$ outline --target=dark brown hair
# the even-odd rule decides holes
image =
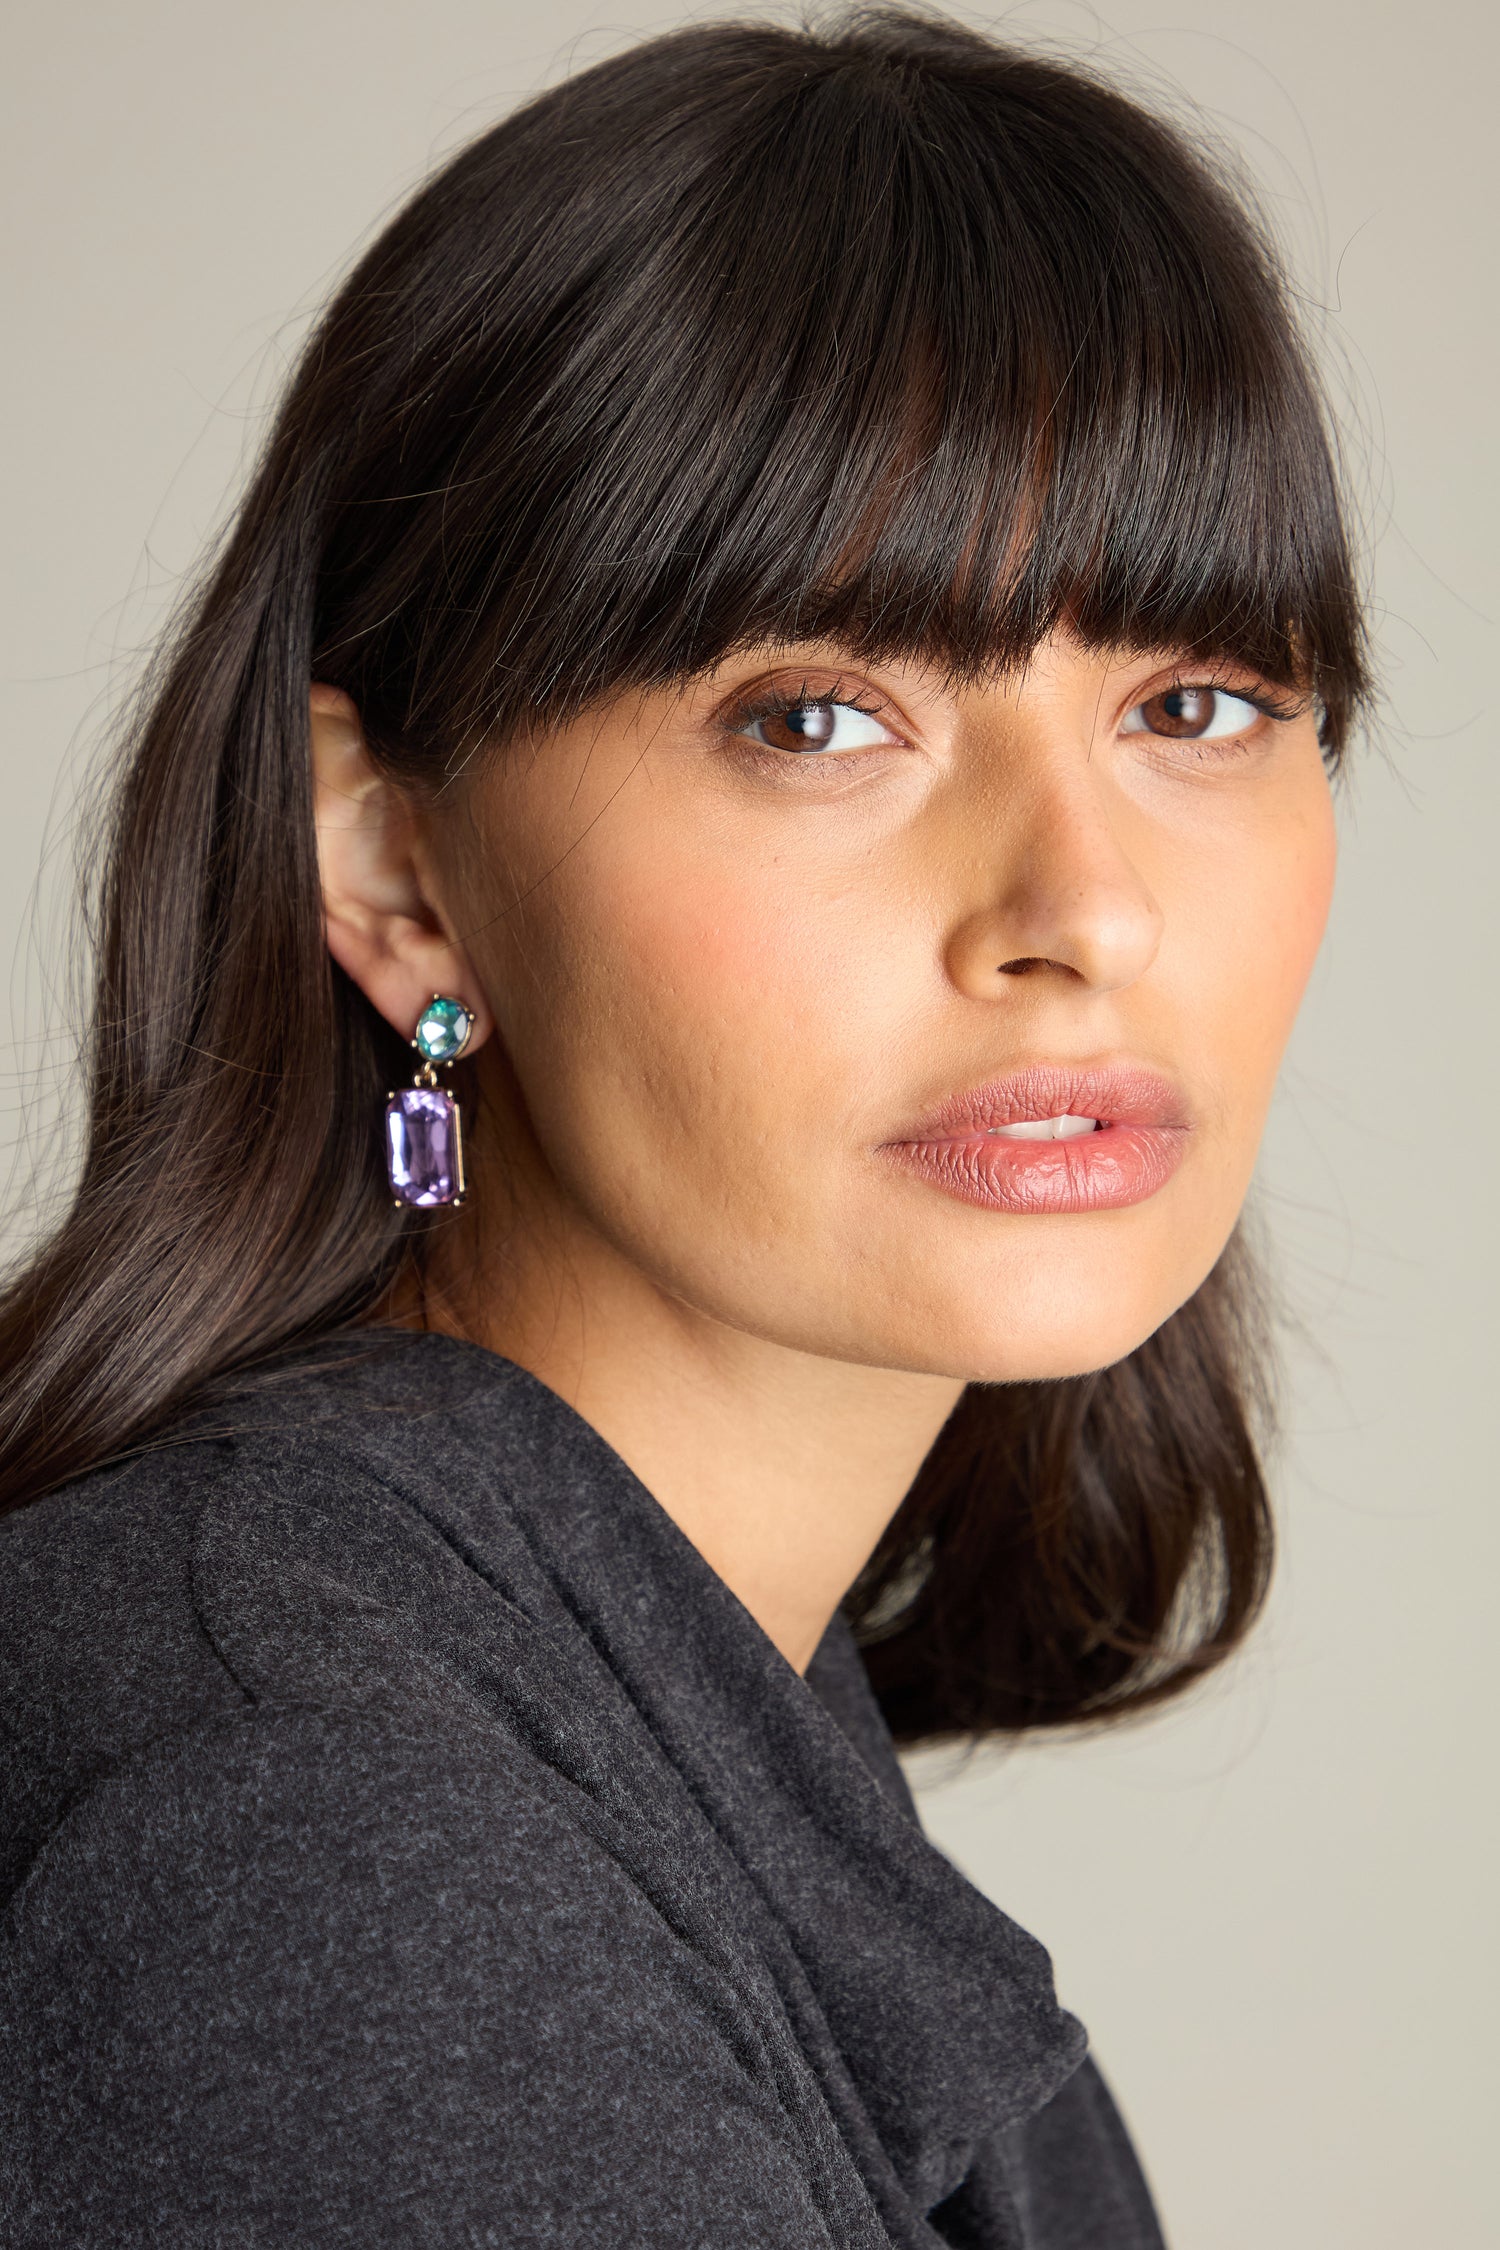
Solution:
[[[85,1161],[69,1213],[0,1301],[0,1502],[15,1505],[169,1434],[189,1407],[266,1380],[276,1355],[366,1317],[425,1256],[422,1225],[390,1208],[377,1126],[401,1044],[324,951],[309,778],[307,692],[313,677],[347,689],[387,770],[416,788],[602,697],[698,671],[749,641],[829,635],[868,655],[919,655],[965,675],[1022,658],[1062,621],[1088,640],[1229,655],[1318,696],[1328,756],[1336,759],[1364,687],[1359,617],[1321,407],[1272,254],[1246,211],[1181,136],[1088,75],[924,15],[873,10],[808,31],[723,22],[643,44],[536,99],[462,152],[397,216],[341,289],[308,345],[230,536],[140,702],[101,874]],[[900,1736],[1055,1724],[1127,1710],[1176,1690],[1235,1644],[1263,1598],[1271,1535],[1246,1398],[1257,1362],[1231,1261],[1121,1366],[1072,1381],[970,1389],[849,1604]]]

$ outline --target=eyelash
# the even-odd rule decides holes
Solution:
[[[805,680],[797,690],[770,686],[740,701],[723,714],[722,722],[727,732],[733,734],[762,720],[783,716],[796,709],[811,706],[837,705],[856,710],[866,717],[881,717],[887,707],[880,699],[862,700],[859,693],[848,689],[841,680],[828,687],[814,688]]]
[[[1207,691],[1231,696],[1252,706],[1266,717],[1282,722],[1299,718],[1307,707],[1303,700],[1278,696],[1269,689],[1256,689],[1235,685],[1225,678],[1195,677],[1184,674],[1174,677],[1139,701],[1154,701],[1160,696],[1184,692]]]
[[[882,700],[847,686],[842,680],[817,688],[805,679],[796,689],[772,685],[746,696],[721,714],[719,725],[745,756],[780,771],[805,762],[795,754],[745,739],[746,730],[758,722],[779,717],[808,706],[839,705],[873,718],[882,718],[889,707]],[[1285,723],[1302,715],[1306,702],[1278,696],[1270,690],[1231,685],[1227,680],[1181,673],[1156,688],[1142,702],[1170,694],[1203,690],[1234,696],[1273,721]],[[826,763],[847,769],[853,760],[874,753],[851,750],[825,759],[814,754],[804,760],[811,767]],[[1243,735],[1210,738],[1199,745],[1211,755],[1223,755],[1245,741]],[[1196,739],[1147,736],[1144,740],[1175,741],[1180,749],[1193,749]]]
[[[1207,692],[1227,696],[1247,705],[1272,722],[1285,723],[1301,716],[1307,707],[1303,700],[1284,698],[1265,688],[1252,689],[1223,678],[1179,673],[1130,706],[1125,716],[1147,703],[1172,694]],[[1250,746],[1246,733],[1206,737],[1154,735],[1148,730],[1131,734],[1134,741],[1169,747],[1170,754],[1180,759],[1184,754],[1203,763],[1245,754]]]

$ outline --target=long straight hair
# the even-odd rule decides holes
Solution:
[[[1249,214],[1181,135],[1091,76],[928,16],[877,9],[804,30],[721,22],[643,44],[535,99],[459,154],[400,213],[341,288],[306,348],[230,537],[154,675],[125,750],[100,882],[85,1161],[67,1217],[0,1299],[0,1504],[17,1505],[171,1434],[189,1408],[263,1382],[289,1351],[369,1317],[429,1252],[421,1222],[391,1210],[376,1126],[400,1042],[325,952],[311,803],[307,695],[315,677],[348,690],[382,768],[417,792],[624,689],[678,680],[752,641],[829,636],[868,656],[920,656],[963,678],[1020,661],[1061,623],[1086,640],[1233,656],[1318,698],[1327,755],[1336,760],[1364,688],[1360,620],[1320,400],[1273,255]],[[1250,1414],[1259,1357],[1234,1256],[1121,1366],[1071,1381],[970,1388],[848,1605],[894,1728],[904,1739],[1106,1717],[1172,1694],[1236,1644],[1263,1598],[1272,1536]]]

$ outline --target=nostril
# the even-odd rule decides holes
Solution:
[[[1044,971],[1049,971],[1070,979],[1078,978],[1081,972],[1070,963],[1052,957],[1038,956],[1021,956],[1000,964],[998,974],[1020,978]]]

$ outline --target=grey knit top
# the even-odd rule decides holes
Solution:
[[[947,2243],[987,2250],[1153,2250],[1161,2243],[1143,2181],[1078,2023],[1056,2003],[1048,1957],[924,1839],[848,1629],[836,1622],[803,1680],[619,1459],[555,1394],[504,1360],[451,1339],[369,1332],[293,1362],[248,1404],[11,1517],[0,1529],[0,2232],[7,2250],[138,2245],[655,2250],[870,2250]]]

